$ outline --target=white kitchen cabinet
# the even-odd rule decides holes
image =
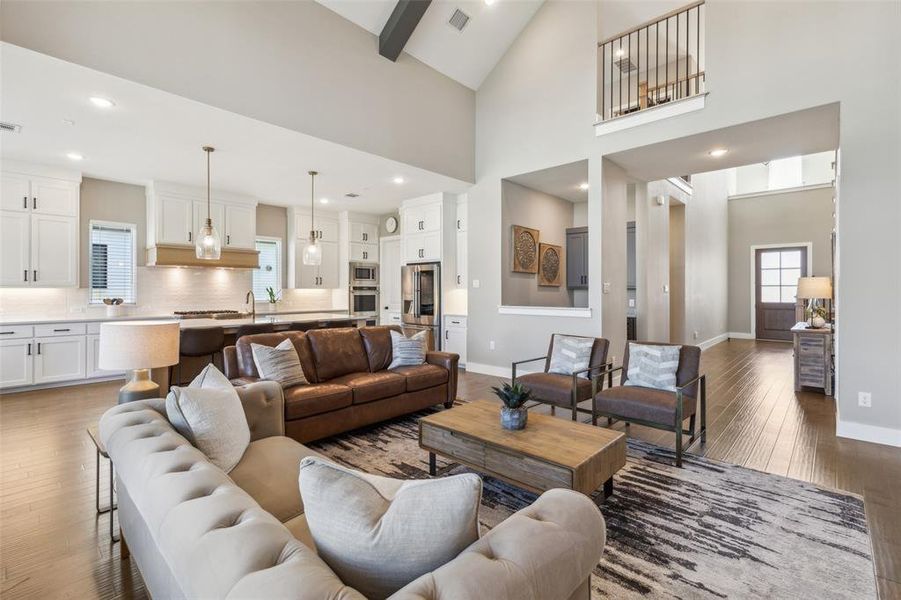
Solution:
[[[403,326],[401,312],[388,312],[382,311],[382,313],[380,316],[380,325],[392,325]]]
[[[380,262],[379,262],[381,314],[382,322],[387,323],[389,319],[389,314],[395,314],[399,316],[402,309],[402,295],[401,272],[402,267],[401,254],[401,240],[398,236],[391,238],[384,238],[380,240]]]
[[[26,212],[19,212],[3,210],[0,214],[0,286],[7,287],[14,287],[29,286],[32,278],[30,258],[30,226],[31,216]]]
[[[84,379],[86,372],[86,335],[68,336],[34,338],[34,383],[39,384]]]
[[[219,234],[222,246],[226,247],[226,206],[222,202],[210,202],[209,213],[213,226]],[[193,210],[192,244],[196,243],[198,232],[205,226],[208,213],[207,202],[205,201],[196,201],[192,202]]]
[[[157,211],[157,218],[156,243],[163,244],[193,244],[195,232],[194,223],[194,202],[187,198],[176,196],[160,195],[156,197]]]
[[[467,231],[467,221],[468,211],[466,202],[458,202],[456,209],[457,214],[456,225],[456,230],[459,232],[463,231],[463,232]]]
[[[406,263],[441,261],[441,231],[405,235],[405,249],[404,259]]]
[[[378,261],[378,252],[379,247],[377,244],[351,243],[349,255],[351,261],[376,262]]]
[[[31,177],[32,213],[38,214],[74,217],[78,216],[79,186],[70,181],[40,177]]]
[[[78,223],[80,174],[59,174],[70,179],[38,176],[34,172],[48,172],[46,167],[18,164],[23,172],[3,172],[0,176],[2,183],[2,210],[0,210],[0,287],[73,287],[78,285],[78,254],[79,250]]]
[[[305,244],[299,240],[295,245],[295,276],[294,287],[300,289],[333,289],[339,287],[339,255],[337,242],[320,242],[322,257],[321,264],[317,266],[305,265],[302,261]]]
[[[29,385],[34,384],[33,373],[33,359],[32,355],[34,346],[31,338],[23,339],[0,340],[0,388],[5,388]]]
[[[379,237],[378,224],[357,222],[349,222],[349,241],[352,243],[377,244]]]
[[[20,212],[30,212],[31,206],[30,178],[28,176],[4,172],[0,178],[0,210]]]
[[[330,216],[321,216],[317,214],[315,218],[315,225],[309,214],[297,214],[296,234],[298,239],[308,240],[310,231],[315,231],[320,241],[329,242],[339,242],[339,227],[338,220]]]
[[[224,245],[230,248],[255,249],[256,232],[256,208],[251,206],[237,205],[225,205],[225,234]]]
[[[73,217],[39,214],[33,213],[31,217],[31,260],[31,285],[35,287],[73,287],[77,285],[78,272],[78,255],[77,218]]]
[[[419,232],[428,232],[439,231],[442,226],[442,206],[440,202],[436,202],[404,208],[404,232],[412,234]]]
[[[467,286],[467,233],[464,231],[458,231],[456,235],[456,259],[455,261],[456,273],[454,282],[457,288],[465,289]]]
[[[466,363],[467,320],[466,317],[454,315],[445,315],[444,320],[444,336],[443,351],[451,353],[455,353],[459,355],[459,364],[462,368]]]

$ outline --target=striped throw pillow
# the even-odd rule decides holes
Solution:
[[[560,335],[555,335],[548,373],[571,375],[575,372],[581,371],[588,368],[590,364],[591,354],[594,343],[594,338]],[[582,377],[587,378],[588,372],[578,374]]]
[[[678,370],[681,346],[646,345],[633,343],[629,343],[629,356],[627,378],[624,385],[646,387],[670,391],[675,391],[677,379],[676,374]]]
[[[413,366],[425,363],[429,330],[422,331],[408,338],[402,334],[392,330],[391,332],[392,348],[392,361],[388,368],[390,369],[401,366]]]
[[[305,385],[309,383],[305,376],[296,350],[291,340],[286,339],[274,347],[251,343],[251,349],[255,365],[262,379],[271,380],[280,383],[283,388],[300,385]]]

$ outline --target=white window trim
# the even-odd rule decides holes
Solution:
[[[279,263],[277,273],[277,291],[280,292],[284,289],[284,282],[282,279],[282,271],[285,265],[282,264],[284,259],[283,252],[283,238],[274,236],[256,235],[254,238],[254,246],[256,246],[256,242],[259,241],[275,243],[277,245],[278,259]],[[255,298],[255,304],[268,304],[268,300],[265,298]],[[253,279],[251,282],[251,288],[253,288]]]
[[[93,301],[93,289],[91,271],[91,266],[93,263],[93,245],[91,241],[92,233],[95,225],[102,227],[126,227],[130,229],[133,236],[131,266],[132,270],[131,295],[134,300],[133,302],[124,302],[123,304],[132,306],[137,304],[137,262],[136,258],[137,254],[137,224],[125,222],[90,219],[88,225],[88,305],[95,306],[103,305],[102,301]]]

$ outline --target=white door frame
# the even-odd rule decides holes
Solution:
[[[812,242],[795,242],[764,244],[750,246],[750,338],[756,340],[756,250],[763,249],[789,247],[806,247],[807,263],[807,276],[812,276]]]

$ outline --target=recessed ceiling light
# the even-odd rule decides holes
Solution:
[[[625,50],[621,49],[616,50],[615,55],[617,57],[621,57],[625,55]]]
[[[329,199],[327,198],[321,198],[320,201],[321,204],[327,204],[329,203]]]
[[[584,182],[579,185],[579,189],[583,191],[587,191],[589,188],[589,184],[586,182]]]
[[[400,176],[397,176],[393,178],[393,182],[396,184],[403,184],[405,181],[404,177]]]
[[[74,161],[80,161],[84,158],[82,154],[75,152],[70,152],[66,154],[67,158]]]
[[[728,152],[728,149],[722,148],[712,149],[708,154],[712,157],[716,157],[714,158],[720,157],[724,155]]]
[[[115,106],[115,103],[111,100],[107,98],[98,96],[90,96],[90,102],[95,106],[99,108],[109,109]]]
[[[65,118],[63,120],[62,118],[62,123],[68,126],[73,126],[75,125],[75,121],[71,119]]]
[[[495,2],[495,0],[484,0],[485,4],[488,6],[490,6],[494,4]]]

